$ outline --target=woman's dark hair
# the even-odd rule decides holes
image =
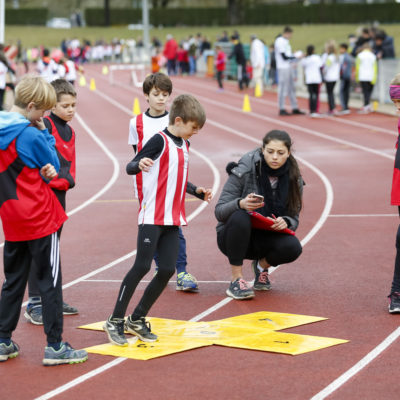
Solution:
[[[306,54],[307,56],[311,56],[314,52],[315,48],[313,45],[308,45],[306,49]]]
[[[299,213],[302,207],[302,196],[300,190],[299,183],[301,176],[297,161],[293,156],[291,149],[293,144],[291,138],[287,132],[279,130],[273,130],[268,132],[263,139],[263,144],[262,148],[264,149],[267,144],[272,141],[275,140],[283,142],[286,147],[290,153],[288,160],[289,164],[289,193],[287,205],[289,215],[295,215]]]

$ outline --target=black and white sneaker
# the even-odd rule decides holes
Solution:
[[[128,345],[128,342],[125,336],[124,331],[124,319],[111,319],[111,317],[109,317],[105,323],[104,322],[103,328],[107,334],[109,341],[113,344],[120,346],[124,346],[124,347]]]
[[[126,331],[135,335],[143,342],[153,342],[158,339],[157,335],[153,334],[151,331],[151,327],[150,323],[146,321],[144,316],[137,320],[133,321],[129,315],[125,323],[125,327]]]
[[[262,291],[266,291],[271,289],[271,282],[270,284],[268,269],[264,269],[263,271],[259,271],[258,267],[257,266],[258,262],[259,261],[255,260],[252,262],[252,266],[255,276],[255,278],[253,288],[255,290]]]
[[[231,282],[229,287],[226,291],[226,294],[231,297],[237,300],[249,299],[254,297],[255,295],[253,289],[249,287],[248,283],[242,278],[238,278],[233,282]]]
[[[388,296],[389,300],[389,305],[388,310],[389,308],[389,313],[400,313],[400,293],[398,292],[393,292]]]
[[[78,314],[78,309],[75,307],[68,304],[64,302],[63,303],[63,315],[73,315]]]

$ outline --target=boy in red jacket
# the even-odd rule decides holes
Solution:
[[[222,46],[216,46],[216,62],[215,60],[216,73],[219,89],[221,92],[223,89],[223,74],[225,70],[226,62],[226,55],[223,51],[221,47]]]

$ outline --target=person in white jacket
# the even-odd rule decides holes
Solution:
[[[253,81],[255,89],[258,85],[261,95],[263,92],[263,76],[265,65],[265,58],[264,45],[262,41],[254,34],[251,37],[250,56],[250,60],[253,72]]]
[[[358,54],[356,58],[356,81],[360,83],[362,89],[364,100],[364,105],[359,111],[359,113],[366,114],[370,113],[372,110],[370,103],[371,96],[373,89],[375,83],[377,78],[377,60],[375,55],[372,51],[370,45],[367,43],[362,46],[362,50]]]
[[[325,52],[322,56],[323,66],[323,75],[326,87],[328,99],[329,110],[328,114],[336,114],[335,106],[334,88],[337,82],[340,78],[340,65],[339,58],[337,55],[336,45],[334,41],[330,41],[326,43]]]

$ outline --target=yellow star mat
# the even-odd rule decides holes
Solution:
[[[196,348],[213,345],[217,345],[247,349],[297,355],[348,342],[347,340],[278,332],[280,330],[320,321],[326,320],[326,318],[311,316],[270,312],[258,312],[225,319],[207,322],[184,321],[158,318],[148,318],[153,332],[158,335],[158,341],[150,343],[145,343],[134,337],[128,339],[129,345],[125,347],[108,344],[104,344],[87,348],[87,352],[142,360],[146,360]],[[104,322],[98,322],[82,326],[78,328],[102,331]]]

